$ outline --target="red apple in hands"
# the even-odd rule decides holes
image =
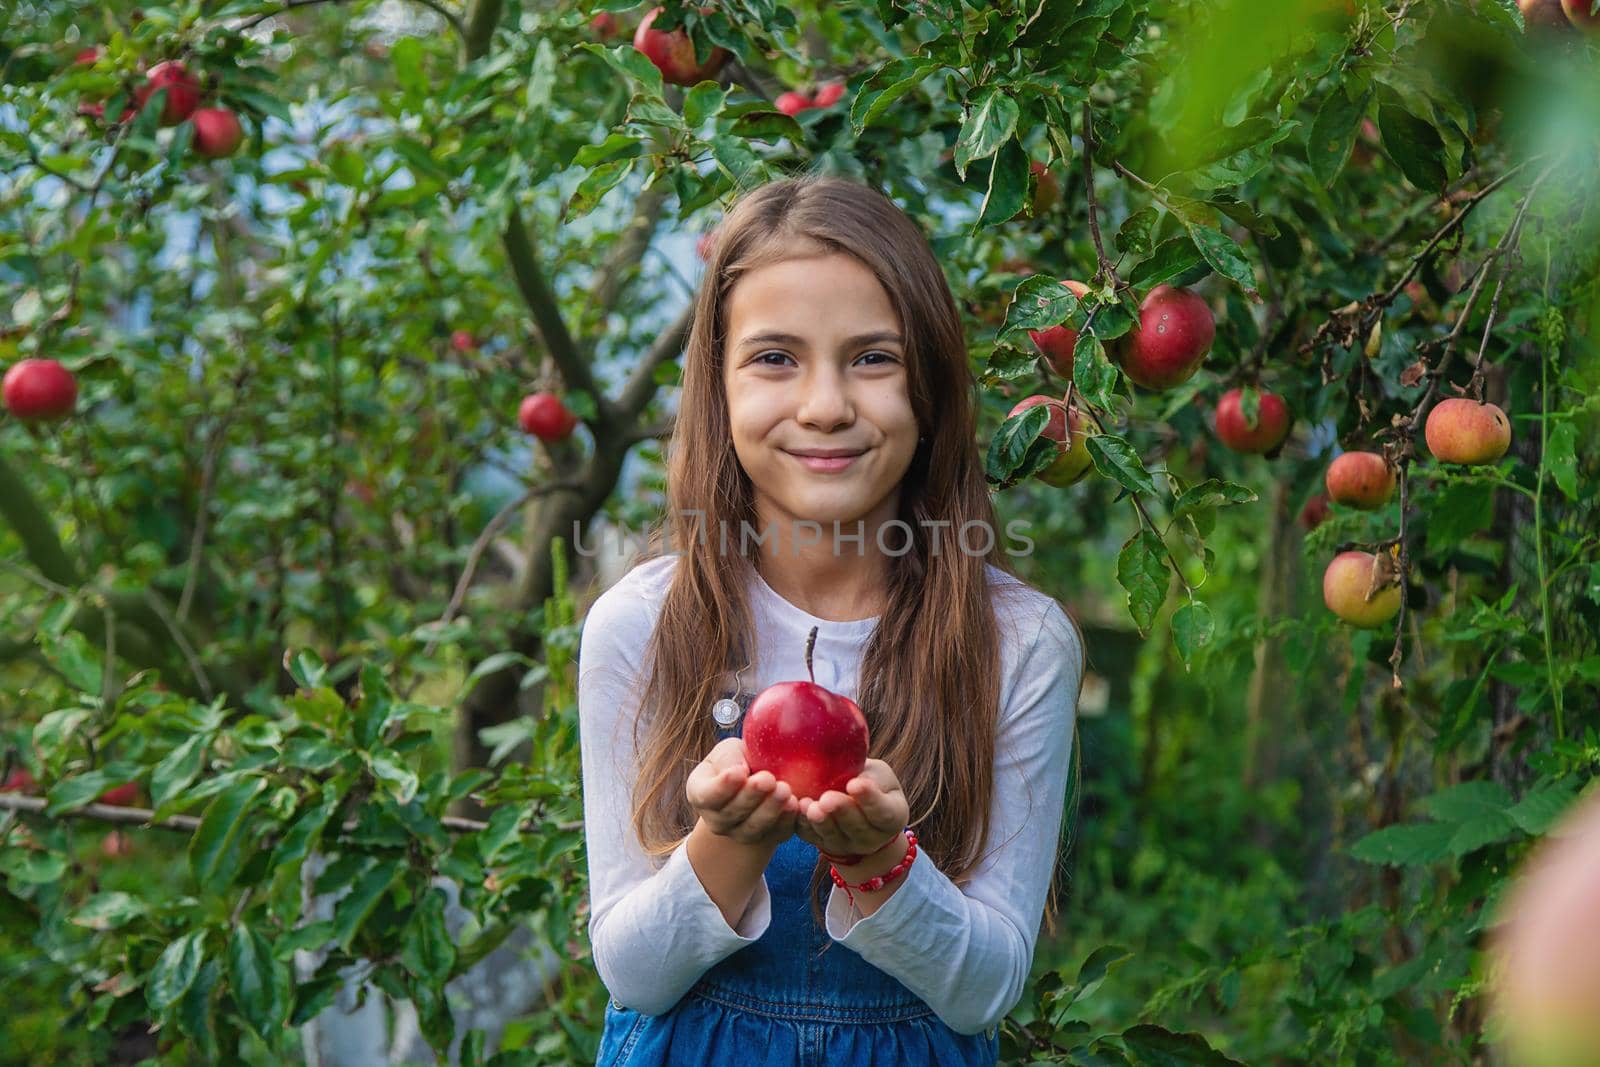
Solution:
[[[164,126],[173,126],[189,118],[198,106],[200,99],[200,85],[179,61],[167,61],[152,67],[148,73],[146,82],[135,91],[135,99],[140,108],[159,90],[166,89],[160,122]]]
[[[0,399],[9,413],[23,419],[59,419],[71,413],[77,398],[77,384],[73,373],[54,360],[32,358],[19,361],[7,370],[0,384]]]
[[[1441,401],[1429,412],[1424,429],[1428,449],[1439,461],[1457,464],[1482,464],[1495,462],[1505,454],[1509,447],[1511,436],[1510,424],[1503,410],[1491,403],[1481,403],[1465,397],[1453,397]]]
[[[1280,446],[1290,432],[1291,416],[1288,407],[1279,395],[1264,391],[1259,392],[1259,404],[1255,424],[1251,425],[1247,419],[1242,404],[1243,390],[1235,388],[1224,394],[1219,401],[1216,410],[1216,431],[1220,440],[1236,451],[1247,453],[1267,453]]]
[[[818,628],[813,628],[807,639],[804,658],[811,681],[786,681],[769,686],[754,698],[743,720],[742,733],[750,774],[765,770],[789,785],[796,799],[819,799],[829,790],[844,792],[847,783],[864,769],[869,750],[869,731],[863,712],[853,700],[815,684],[811,658]]]
[[[1057,325],[1041,331],[1028,330],[1029,337],[1045,357],[1054,372],[1067,379],[1072,378],[1073,358],[1078,332],[1064,325]],[[1087,285],[1077,280],[1067,279],[1060,283],[1080,299],[1089,291]]]
[[[1161,284],[1152,289],[1141,304],[1139,322],[1121,339],[1120,358],[1122,369],[1129,379],[1145,388],[1158,391],[1172,388],[1189,379],[1197,370],[1210,350],[1215,334],[1215,322],[1210,308],[1200,296],[1188,290]]]
[[[197,153],[207,158],[222,158],[232,155],[243,141],[244,131],[237,117],[229,110],[222,108],[197,109],[193,114],[194,134],[193,143]]]
[[[1359,628],[1377,628],[1397,615],[1401,602],[1401,591],[1385,561],[1374,554],[1353,550],[1337,554],[1326,569],[1323,580],[1323,593],[1326,606],[1343,620]]]
[[[539,392],[525,396],[519,407],[519,422],[523,430],[547,442],[565,439],[571,434],[579,420],[554,393]]]
[[[1396,483],[1394,470],[1381,454],[1364,451],[1345,452],[1334,459],[1324,477],[1329,499],[1341,504],[1364,510],[1376,509],[1389,501]]]
[[[642,53],[660,70],[665,81],[682,86],[691,86],[716,74],[728,57],[726,48],[714,47],[704,65],[697,61],[694,44],[682,26],[669,31],[654,30],[651,26],[664,8],[654,7],[639,23],[633,39],[634,48]],[[709,9],[702,9],[702,13],[709,13]]]

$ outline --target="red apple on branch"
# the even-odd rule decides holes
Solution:
[[[1049,465],[1034,475],[1047,484],[1061,488],[1073,485],[1084,477],[1092,465],[1092,459],[1086,445],[1088,422],[1075,407],[1068,409],[1062,400],[1044,395],[1033,395],[1022,400],[1008,413],[1008,417],[1015,416],[1032,407],[1042,404],[1049,406],[1050,413],[1040,435],[1059,444],[1057,458]]]
[[[230,156],[237,150],[244,138],[244,131],[237,117],[230,111],[224,108],[206,108],[197,110],[192,115],[194,130],[193,145],[198,154],[212,159]]]
[[[1200,296],[1188,290],[1161,284],[1152,289],[1141,304],[1139,322],[1121,339],[1120,360],[1123,371],[1132,382],[1152,390],[1170,389],[1189,379],[1197,370],[1210,350],[1215,335],[1215,322],[1210,308]]]
[[[1592,0],[1561,0],[1561,5],[1571,24],[1588,33],[1600,33],[1600,14],[1595,13],[1592,4]]]
[[[1247,418],[1243,408],[1243,390],[1236,388],[1225,393],[1219,400],[1216,411],[1216,432],[1222,442],[1236,451],[1246,453],[1268,453],[1279,447],[1288,435],[1292,420],[1288,407],[1281,397],[1274,393],[1261,391],[1255,420],[1253,425]]]
[[[546,442],[561,440],[569,437],[579,420],[576,415],[567,408],[558,396],[549,392],[539,392],[525,396],[519,407],[518,417],[521,428]]]
[[[1044,356],[1054,372],[1065,378],[1072,379],[1074,352],[1078,336],[1076,331],[1064,325],[1057,325],[1040,331],[1028,330],[1029,337]],[[1070,279],[1060,282],[1077,297],[1082,298],[1089,290],[1087,285],[1077,280]]]
[[[846,92],[846,84],[841,81],[832,81],[821,84],[817,89],[813,98],[814,106],[821,108],[828,108],[842,99]]]
[[[0,384],[0,399],[9,413],[18,418],[44,420],[61,418],[71,413],[76,401],[78,390],[74,374],[54,360],[31,358],[20,361],[7,370]]]
[[[472,333],[463,329],[457,329],[451,333],[451,344],[453,349],[459,353],[465,354],[474,351],[477,347],[477,343]]]
[[[115,828],[103,837],[100,846],[102,854],[108,858],[121,858],[132,854],[133,850],[132,841],[128,834]]]
[[[37,784],[30,771],[25,767],[17,767],[12,770],[0,785],[0,793],[19,792],[27,793],[34,789]]]
[[[129,782],[104,791],[96,800],[100,803],[113,806],[132,806],[137,803],[139,794],[137,782]]]
[[[1059,203],[1061,198],[1059,182],[1055,175],[1045,164],[1035,161],[1030,164],[1030,169],[1035,178],[1035,191],[1031,207],[1033,216],[1037,217],[1049,211]]]
[[[818,629],[813,626],[807,639],[804,658],[810,681],[787,681],[770,685],[755,697],[744,717],[742,733],[750,773],[769,770],[777,780],[787,782],[796,798],[818,799],[828,790],[844,791],[847,783],[864,769],[869,747],[869,728],[860,707],[850,698],[832,692],[814,682],[813,651]]]
[[[1509,447],[1511,436],[1510,424],[1503,410],[1491,403],[1483,403],[1464,397],[1452,397],[1441,401],[1429,412],[1424,429],[1428,450],[1442,462],[1467,465],[1492,463],[1503,457]]]
[[[1359,628],[1377,628],[1390,620],[1400,611],[1401,589],[1393,577],[1393,569],[1387,560],[1370,553],[1352,550],[1340,553],[1329,564],[1323,576],[1323,593],[1326,606],[1341,619]]]
[[[1353,451],[1343,453],[1334,459],[1325,474],[1325,484],[1329,498],[1337,503],[1363,510],[1373,510],[1386,504],[1391,497],[1396,483],[1394,470],[1381,454],[1367,451]]]
[[[818,106],[813,99],[800,92],[791,90],[781,93],[774,101],[775,108],[786,115],[793,117],[805,110],[814,108]]]
[[[190,117],[200,103],[200,85],[180,61],[167,61],[152,67],[148,73],[146,82],[135,91],[136,104],[142,109],[146,102],[160,90],[165,90],[160,125],[173,126]]]
[[[635,32],[633,43],[635,49],[642,53],[660,70],[665,81],[682,86],[692,86],[703,80],[714,76],[729,56],[727,50],[719,46],[713,48],[706,62],[702,64],[697,60],[694,44],[682,26],[669,31],[654,30],[651,26],[664,8],[654,7],[640,22]],[[702,13],[709,13],[710,8],[702,8]]]
[[[1305,530],[1309,532],[1316,529],[1327,517],[1329,513],[1329,497],[1323,493],[1317,493],[1309,497],[1298,515],[1298,521]]]
[[[588,24],[591,33],[600,40],[608,40],[615,36],[619,29],[619,23],[612,12],[601,12],[594,15],[590,20]]]

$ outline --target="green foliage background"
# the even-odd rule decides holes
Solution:
[[[804,169],[880,185],[928,230],[968,322],[1001,518],[1030,521],[1029,578],[1070,602],[1089,636],[1076,816],[1063,843],[1061,923],[1039,943],[1033,981],[1003,1030],[1006,1063],[1487,1063],[1495,1039],[1482,944],[1510,872],[1600,767],[1600,524],[1594,506],[1600,59],[1593,37],[1525,32],[1514,4],[1497,0],[1074,0],[668,5],[698,39],[738,57],[714,82],[672,87],[626,41],[641,10],[626,2],[47,3],[9,0],[0,34],[0,363],[54,357],[79,376],[77,413],[62,424],[0,423],[0,772],[26,766],[43,801],[0,809],[0,987],[8,1007],[2,1060],[21,1063],[300,1062],[301,1025],[332,1003],[341,967],[359,960],[387,995],[411,1001],[436,1051],[459,1035],[443,987],[525,923],[567,958],[545,1004],[495,1043],[467,1033],[461,1063],[592,1062],[605,998],[587,955],[573,662],[590,576],[570,534],[599,518],[636,531],[656,517],[694,244],[741,188]],[[1195,287],[1217,311],[1217,344],[1200,375],[1161,395],[1122,381],[1114,356],[1145,292],[1160,281]],[[118,115],[144,67],[177,56],[209,76],[208,96],[243,115],[249,139],[235,158],[207,163],[155,111],[110,126],[78,111],[90,99]],[[1036,357],[1025,330],[1063,322],[1083,328],[1070,387],[1101,423],[1090,480],[1064,491],[1027,477],[1051,459],[1038,416],[1005,417],[1021,396],[1067,389]],[[1342,546],[1402,550],[1407,609],[1389,629],[1351,631],[1319,603],[1321,567]],[[1511,453],[1490,467],[1448,468],[1413,441],[1431,401],[1461,388],[1501,404],[1515,427]],[[1387,445],[1401,462],[1403,491],[1375,513],[1339,508],[1309,533],[1296,521],[1337,449]],[[1279,392],[1297,416],[1294,438],[1272,458],[1237,456],[1214,439],[1208,407],[1231,386]],[[573,441],[529,451],[512,417],[521,395],[557,388],[586,422]],[[104,789],[131,781],[162,828],[127,828],[135,860],[103,855]],[[844,78],[843,102],[788,118],[770,107],[778,91]],[[450,937],[436,875],[456,880],[472,923]],[[1046,165],[1065,195],[1035,212],[1033,162]],[[307,921],[309,894],[346,891],[329,920]],[[588,19],[616,10],[624,33],[601,42]],[[313,974],[292,978],[296,950],[327,950]],[[1081,303],[1056,281],[1091,282]]]

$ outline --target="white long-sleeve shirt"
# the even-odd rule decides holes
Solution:
[[[991,822],[982,860],[968,883],[959,888],[921,850],[898,890],[865,918],[838,887],[832,887],[824,914],[829,935],[908,987],[957,1033],[976,1034],[996,1025],[1020,999],[1028,974],[1057,855],[1084,652],[1066,613],[1051,599],[992,566],[989,570],[1000,633],[1002,671]],[[667,1013],[708,969],[759,938],[771,922],[771,898],[764,877],[739,922],[731,927],[700,882],[681,844],[662,861],[646,857],[631,826],[631,795],[635,755],[633,727],[644,682],[645,652],[678,559],[664,555],[637,565],[596,599],[585,619],[580,646],[578,691],[583,794],[591,897],[588,929],[597,970],[615,1001],[647,1015]],[[756,665],[741,677],[742,689],[754,693],[775,682],[806,677],[801,650],[813,625],[819,630],[813,657],[816,683],[855,699],[861,657],[878,619],[839,622],[817,618],[790,603],[754,574],[750,595]]]

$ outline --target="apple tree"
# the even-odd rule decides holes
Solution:
[[[1498,1038],[1481,943],[1514,867],[1600,767],[1600,527],[1589,482],[1596,476],[1600,41],[1582,10],[1504,0],[876,0],[872,3],[184,0],[129,7],[17,0],[0,47],[0,367],[0,791],[0,970],[28,978],[15,1040],[32,1060],[274,1063],[315,1056],[350,993],[404,1009],[421,1053],[470,1064],[592,1060],[606,996],[588,958],[573,666],[585,595],[608,565],[583,545],[600,531],[638,532],[656,518],[696,262],[725,205],[751,185],[801,171],[841,174],[883,189],[929,232],[964,314],[982,401],[985,463],[1002,517],[1028,519],[1037,548],[1018,565],[1083,621],[1091,659],[1060,885],[1065,922],[1039,943],[1034,980],[1003,1029],[1006,1062],[1477,1062]],[[528,1000],[486,1025],[470,978],[512,944],[556,951]]]

